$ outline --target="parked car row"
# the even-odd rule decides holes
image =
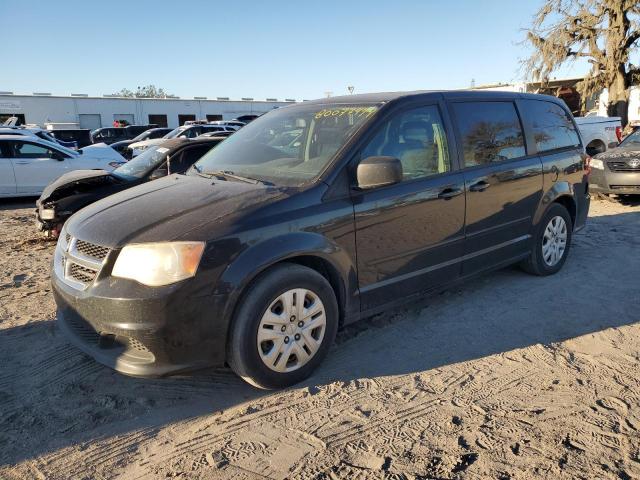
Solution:
[[[133,158],[140,154],[151,146],[161,144],[167,139],[180,138],[195,138],[205,133],[233,133],[239,128],[234,125],[225,125],[217,122],[203,123],[197,123],[193,122],[174,129],[164,135],[160,138],[151,138],[130,143],[125,149],[123,154],[125,158]]]
[[[108,127],[104,127],[93,130],[84,129],[58,128],[58,126],[68,124],[57,124],[49,123],[46,130],[36,125],[18,125],[18,117],[11,117],[0,126],[0,134],[14,134],[35,135],[43,139],[57,143],[68,148],[75,149],[98,143],[104,143],[113,146],[121,154],[126,153],[127,142],[130,144],[149,139],[159,138],[177,129],[165,128],[154,124],[144,125],[132,125]],[[231,120],[208,121],[204,120],[188,121],[178,129],[185,129],[195,126],[205,126],[204,131],[235,131],[259,116],[256,115],[247,115]],[[189,139],[196,136],[195,131],[190,133]]]
[[[159,125],[128,125],[124,127],[105,127],[96,129],[91,132],[92,143],[105,143],[109,145],[116,142],[132,139],[144,132],[150,129],[157,128]]]
[[[167,144],[151,147],[113,173],[78,179],[78,191],[70,178],[46,191],[51,197],[68,187],[79,200],[83,186],[93,178],[107,191],[132,172],[142,172],[135,186],[96,201],[75,213],[64,224],[56,247],[51,278],[61,331],[79,348],[102,363],[128,375],[157,376],[227,364],[246,381],[261,388],[282,388],[307,378],[327,355],[339,326],[413,300],[488,271],[516,263],[540,277],[558,272],[568,258],[573,233],[585,225],[589,207],[589,158],[575,122],[565,104],[554,97],[509,92],[457,91],[418,93],[391,93],[334,97],[272,110],[207,151],[184,175],[170,175],[148,182],[163,165],[159,158]],[[181,140],[175,142],[204,142],[208,140]]]

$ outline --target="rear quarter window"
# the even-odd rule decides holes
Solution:
[[[523,107],[523,114],[529,121],[532,127],[536,147],[539,153],[563,148],[580,146],[579,136],[569,115],[562,107],[551,102],[540,100],[523,100],[520,105]]]
[[[454,103],[453,107],[461,138],[465,166],[470,167],[522,157],[526,155],[523,130],[513,102],[506,101],[498,102],[474,102]]]

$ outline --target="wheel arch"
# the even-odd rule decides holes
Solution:
[[[602,140],[598,138],[592,140],[586,145],[585,149],[587,154],[591,156],[601,153],[605,152],[607,149],[606,143]]]
[[[561,195],[555,199],[552,203],[557,203],[563,205],[568,211],[571,218],[572,224],[572,228],[575,226],[577,211],[576,203],[573,197],[568,195]]]
[[[572,223],[574,228],[577,215],[577,204],[573,187],[569,182],[562,181],[554,183],[552,187],[544,195],[534,216],[533,227],[537,227],[546,212],[551,205],[555,203],[561,204],[563,206],[567,209],[570,215]]]
[[[293,233],[271,238],[248,248],[237,257],[222,274],[219,284],[226,285],[228,296],[223,314],[227,327],[226,337],[235,316],[236,311],[243,296],[258,277],[269,269],[284,263],[293,263],[313,269],[327,279],[336,295],[340,325],[353,309],[360,307],[356,305],[357,277],[355,266],[349,254],[334,242],[320,234],[304,232]]]

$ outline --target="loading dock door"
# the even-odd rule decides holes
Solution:
[[[149,123],[150,124],[158,125],[158,127],[167,128],[168,124],[167,115],[163,114],[150,114],[148,115]]]
[[[79,120],[80,128],[93,130],[101,127],[101,114],[79,114]]]
[[[186,121],[194,121],[196,120],[196,116],[191,114],[179,114],[178,117],[178,122],[179,126],[183,126]]]

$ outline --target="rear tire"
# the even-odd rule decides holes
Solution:
[[[569,213],[565,207],[558,203],[553,203],[542,218],[535,232],[533,248],[529,257],[520,264],[524,271],[534,275],[543,276],[557,273],[563,266],[569,253],[572,236],[573,226]]]
[[[239,302],[227,342],[227,359],[234,372],[250,384],[263,389],[278,389],[287,387],[306,379],[324,359],[335,338],[338,326],[339,312],[334,292],[328,281],[315,270],[295,264],[284,263],[276,266],[260,275],[249,287]]]

